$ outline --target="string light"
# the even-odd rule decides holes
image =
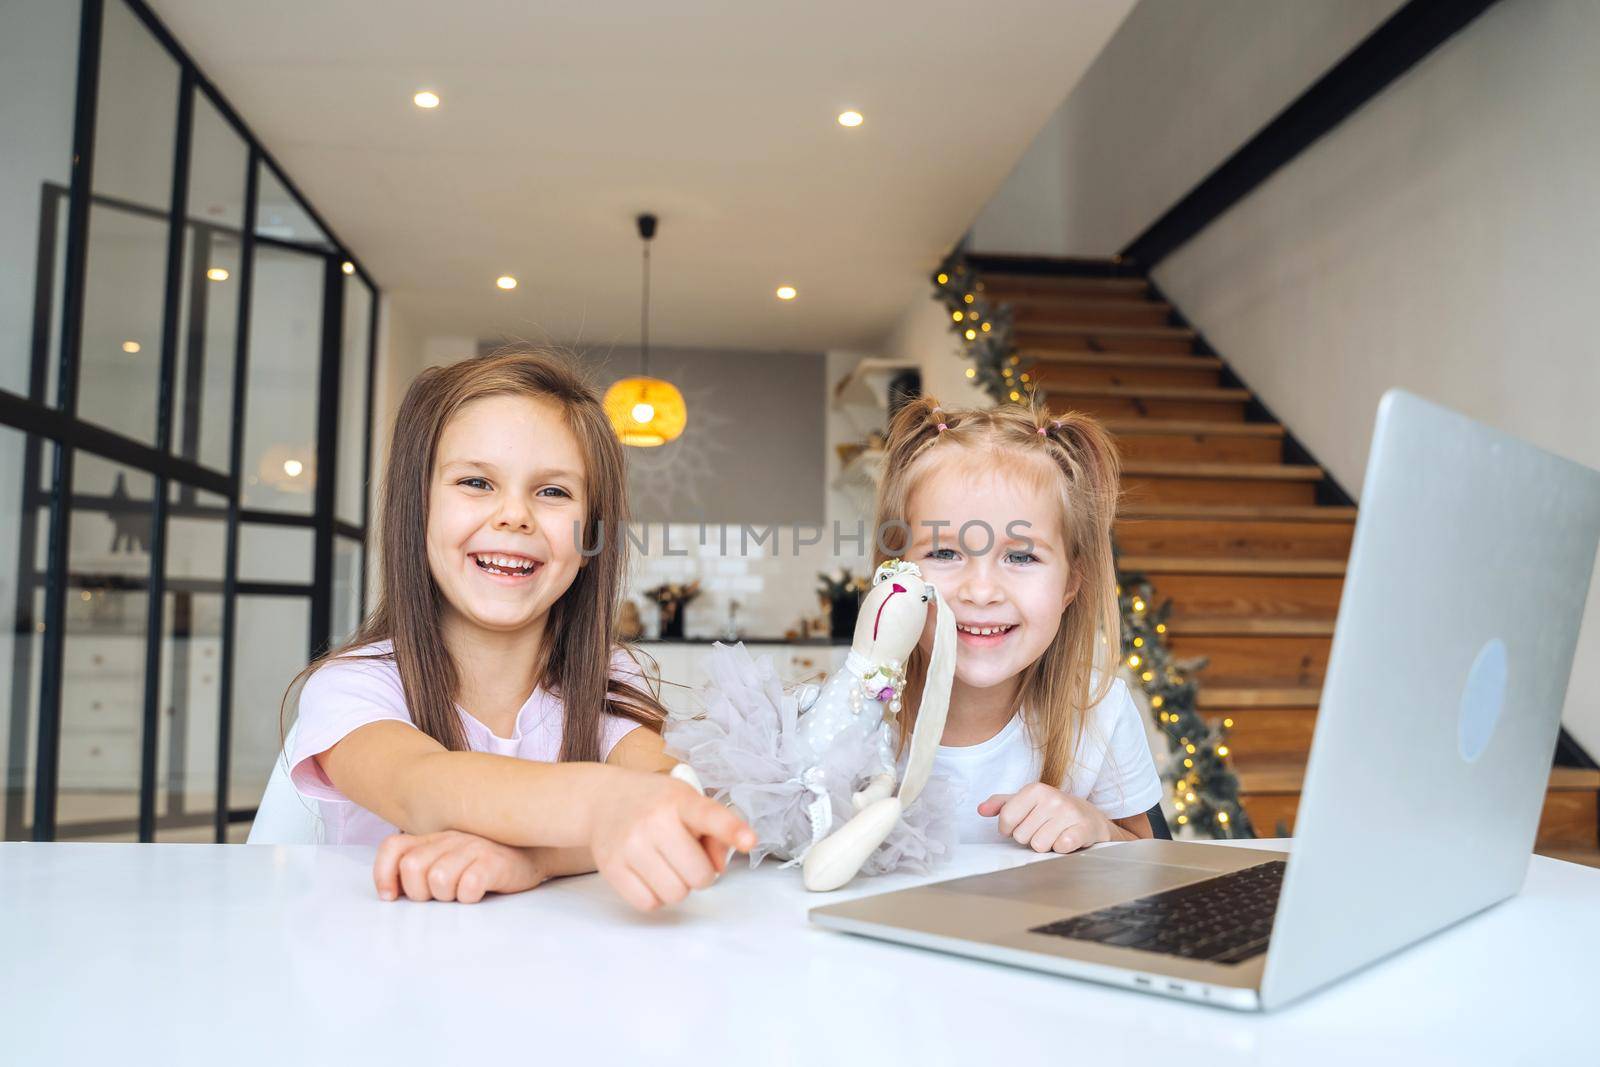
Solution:
[[[1225,745],[1219,745],[1216,749],[1216,754],[1220,757],[1226,757],[1229,753],[1229,748]]]
[[[1142,661],[1139,655],[1135,654],[1129,656],[1128,661],[1129,666],[1136,669]]]
[[[963,298],[964,303],[971,305],[973,303],[975,298],[973,293],[966,293]]]
[[[952,312],[954,322],[961,322],[964,318],[964,314],[959,311]]]
[[[937,284],[942,285],[947,283],[950,277],[945,273],[942,272],[936,275]]]
[[[965,336],[968,341],[975,340],[977,335],[975,330],[969,328],[965,332]]]

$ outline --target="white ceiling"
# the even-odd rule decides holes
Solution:
[[[993,0],[987,3],[830,1],[792,4],[690,0],[575,4],[479,0],[272,0],[153,0],[155,10],[383,288],[412,328],[423,333],[633,345],[639,329],[639,248],[632,217],[647,209],[662,217],[654,248],[652,342],[776,350],[808,350],[871,345],[918,295],[928,271],[965,228],[1127,13],[1134,0]],[[442,107],[425,113],[410,102],[423,86],[441,94]],[[862,111],[867,122],[852,131],[835,122],[846,107]],[[799,299],[783,304],[772,296],[780,283],[798,287]],[[493,287],[502,272],[522,282],[511,294]]]

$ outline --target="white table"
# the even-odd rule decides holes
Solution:
[[[840,935],[809,926],[805,910],[819,902],[913,884],[912,876],[866,879],[827,898],[805,894],[794,870],[735,868],[714,887],[669,913],[635,915],[594,875],[475,905],[383,903],[371,891],[369,849],[225,845],[0,844],[0,1063],[356,1064],[769,1063],[827,1067],[841,1063],[1174,1064],[1460,1063],[1600,1062],[1600,871],[1536,857],[1522,895],[1275,1015],[1251,1016]],[[938,878],[1026,863],[1032,855],[1008,846],[966,846]]]

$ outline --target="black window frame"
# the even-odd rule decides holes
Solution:
[[[216,842],[226,842],[230,825],[254,819],[255,807],[229,808],[238,597],[291,596],[310,602],[308,660],[328,649],[332,633],[335,538],[358,542],[361,549],[360,616],[365,617],[369,544],[371,440],[382,290],[143,0],[81,0],[69,187],[45,182],[41,190],[31,359],[27,395],[0,388],[0,425],[25,434],[10,720],[12,754],[4,782],[4,838],[43,841],[130,833],[148,842],[161,830],[212,824]],[[83,589],[97,577],[69,574],[69,522],[74,511],[127,512],[129,501],[72,493],[74,461],[82,451],[153,477],[152,499],[136,503],[150,519],[149,571],[145,579],[115,578],[115,587],[147,592],[138,817],[62,825],[58,820],[66,598],[70,587]],[[255,252],[262,244],[322,258],[323,302],[316,389],[315,484],[312,510],[308,515],[241,507]],[[168,229],[155,442],[145,443],[87,421],[77,415],[91,205],[165,219]],[[101,37],[107,5],[122,4],[178,64],[180,77],[171,196],[165,212],[93,193]],[[156,800],[163,648],[170,594],[221,593],[222,605],[218,682],[216,799],[213,810],[186,816],[171,804],[182,795],[174,786],[166,814],[158,816]],[[191,337],[193,320],[204,313],[204,294],[184,272],[186,244],[195,233],[204,241],[209,230],[237,238],[240,256],[228,470],[224,472],[172,453],[176,404],[197,404],[196,351],[190,349],[185,383],[177,382],[178,348]],[[196,93],[202,93],[247,148],[243,219],[239,228],[189,218],[187,202]],[[360,524],[336,519],[346,280],[354,276],[369,289],[365,359]],[[314,535],[310,583],[239,581],[240,523],[278,524],[310,529]],[[172,517],[212,517],[225,521],[222,580],[169,579],[165,571],[167,524]],[[257,234],[256,209],[262,168],[270,171],[327,239],[328,246]],[[47,512],[45,568],[35,567],[40,510]],[[16,748],[33,737],[33,780],[28,782]],[[41,645],[37,704],[31,700],[34,642]],[[61,266],[57,262],[57,226],[63,211],[68,222]],[[45,396],[52,354],[57,360],[57,396]],[[195,503],[193,489],[224,498],[221,506]],[[180,323],[183,285],[191,284],[187,319]],[[61,322],[51,323],[57,284],[61,295]],[[24,795],[33,796],[33,818],[24,820]],[[34,603],[43,587],[42,626]],[[51,451],[48,479],[42,473],[46,448]]]

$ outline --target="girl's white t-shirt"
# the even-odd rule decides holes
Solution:
[[[1106,695],[1089,711],[1065,782],[1052,784],[1094,805],[1111,820],[1145,813],[1162,799],[1163,793],[1139,711],[1123,679],[1115,679]],[[991,739],[972,746],[939,746],[932,773],[953,779],[964,791],[957,819],[961,841],[988,843],[1004,841],[997,828],[998,818],[978,815],[977,806],[994,794],[1013,793],[1041,779],[1042,759],[1019,712]]]

